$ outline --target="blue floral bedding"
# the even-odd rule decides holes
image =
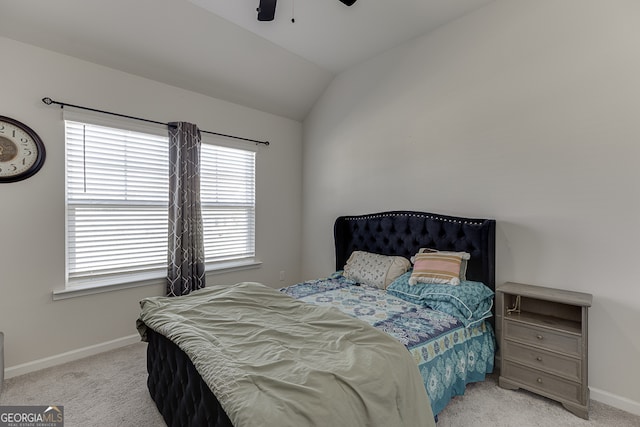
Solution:
[[[454,396],[464,394],[466,384],[484,380],[486,374],[492,372],[495,347],[494,333],[490,325],[483,321],[473,322],[466,326],[464,321],[444,312],[431,309],[392,295],[384,290],[364,285],[357,285],[337,272],[328,278],[306,282],[280,289],[290,296],[315,304],[335,307],[388,333],[403,343],[411,353],[417,363],[430,399],[434,415],[439,414]]]
[[[387,289],[388,293],[408,301],[450,314],[458,319],[467,327],[491,317],[494,297],[494,292],[482,283],[464,280],[458,285],[429,284],[409,285],[409,279],[412,272],[408,271],[392,282]]]

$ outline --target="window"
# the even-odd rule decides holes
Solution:
[[[102,282],[110,284],[164,276],[166,272],[168,224],[168,138],[162,129],[138,131],[122,125],[114,127],[71,119],[65,114],[66,149],[67,265],[67,288]],[[201,152],[201,196],[206,264],[208,269],[226,266],[233,263],[252,262],[255,255],[255,151],[210,144],[204,137]]]

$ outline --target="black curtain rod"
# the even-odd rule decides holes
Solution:
[[[111,112],[66,103],[55,101],[48,97],[44,97],[41,101],[48,105],[55,104],[60,105],[61,109],[67,106],[80,109],[101,113],[135,120],[167,126],[170,124],[168,123],[161,122],[142,118]],[[230,138],[246,141],[253,142],[257,144],[263,144],[269,147],[270,143],[269,141],[263,141],[241,137],[209,131],[202,130],[199,132]]]

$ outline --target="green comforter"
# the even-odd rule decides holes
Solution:
[[[299,301],[261,284],[247,282],[229,286],[211,286],[181,297],[150,297],[142,300],[138,329],[143,339],[148,327],[172,340],[190,357],[199,373],[217,397],[235,427],[331,426],[412,427],[435,426],[426,391],[416,364],[404,346],[390,336],[361,321],[330,307],[321,307]]]

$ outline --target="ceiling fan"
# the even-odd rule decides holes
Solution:
[[[258,15],[257,17],[258,21],[271,21],[274,19],[277,0],[260,0],[259,5],[257,9]],[[347,6],[351,6],[358,0],[338,0]]]

